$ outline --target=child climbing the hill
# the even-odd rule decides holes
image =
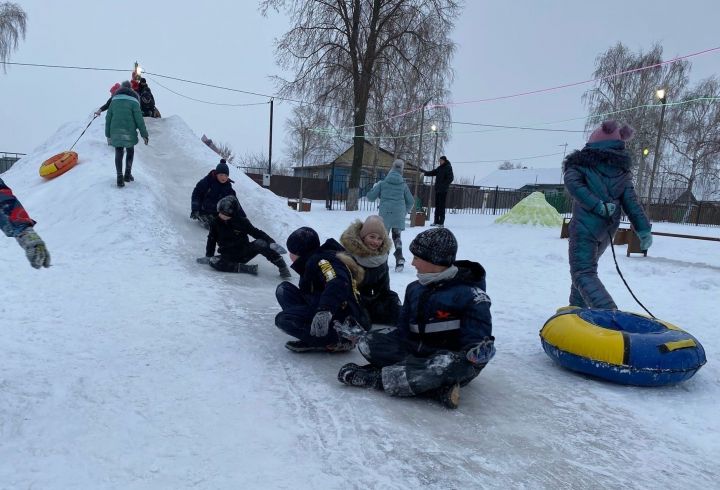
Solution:
[[[16,238],[19,245],[23,248],[32,267],[37,269],[50,266],[50,256],[45,244],[38,234],[34,230],[35,221],[31,219],[19,201],[13,194],[11,189],[5,185],[4,181],[0,177],[0,229],[4,232],[6,236]]]
[[[350,225],[343,233],[340,239],[342,245],[364,271],[364,278],[359,288],[361,302],[368,312],[372,323],[379,324],[396,325],[400,312],[400,301],[397,293],[390,289],[390,279],[388,263],[389,252],[392,245],[382,219],[375,214],[367,218],[364,223],[358,219]]]
[[[491,359],[495,352],[490,310],[490,300],[485,291],[485,270],[479,263],[463,260],[456,261],[457,242],[451,231],[445,228],[435,228],[421,233],[411,242],[410,251],[414,256],[412,264],[417,270],[418,280],[408,285],[397,326],[366,332],[350,321],[333,324],[341,337],[358,342],[358,350],[370,363],[362,366],[352,363],[344,365],[338,373],[339,381],[350,386],[376,388],[394,396],[427,396],[438,400],[449,408],[458,408],[460,388],[474,379]]]
[[[280,277],[288,280],[291,276],[290,271],[281,255],[287,253],[285,249],[279,245],[269,236],[264,232],[254,227],[244,213],[240,214],[240,206],[237,198],[232,194],[221,199],[217,204],[218,218],[213,221],[208,234],[205,257],[197,259],[198,263],[207,264],[218,271],[244,273],[257,275],[258,265],[248,265],[247,262],[258,255],[262,255],[279,269]],[[214,256],[216,245],[220,256]],[[252,242],[248,240],[248,235],[256,239]]]
[[[361,330],[370,326],[367,314],[359,303],[357,284],[362,281],[363,271],[335,239],[329,239],[321,245],[318,234],[312,228],[302,227],[293,232],[287,239],[287,248],[293,262],[291,266],[300,276],[298,287],[288,282],[281,283],[276,290],[276,297],[282,310],[275,318],[276,326],[289,335],[299,339],[285,343],[286,348],[295,352],[341,352],[353,349],[355,343],[339,338],[332,326],[333,321],[343,321],[352,317],[354,326],[359,322],[362,326]]]

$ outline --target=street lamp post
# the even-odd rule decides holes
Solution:
[[[414,191],[414,198],[417,199],[418,191],[419,177],[420,171],[422,167],[422,143],[424,128],[424,122],[425,110],[427,105],[431,99],[428,99],[423,103],[421,111],[421,118],[419,139],[419,143],[417,165],[415,180]],[[414,202],[411,214],[411,226],[415,226],[416,206]]]
[[[665,89],[660,89],[656,91],[656,95],[662,106],[658,131],[653,160],[648,191],[647,202],[649,207],[652,195],[659,157],[661,138],[667,99]]]
[[[643,181],[646,168],[646,158],[649,153],[649,148],[646,146],[644,144],[641,153],[641,161],[638,173],[637,180],[637,187],[636,191],[638,196],[642,199],[643,193]]]
[[[435,141],[434,140],[433,164],[433,170],[435,169],[436,163],[436,159],[438,139],[439,134],[437,125],[433,124],[431,126],[431,131],[433,132]],[[426,220],[430,218],[430,214],[433,206],[434,186],[435,177],[432,177],[430,191],[429,204],[426,216]]]
[[[302,145],[301,154],[301,171],[300,180],[299,197],[297,205],[297,210],[298,212],[302,211],[303,195],[304,166],[306,149],[306,128],[302,127],[301,130],[301,147]]]

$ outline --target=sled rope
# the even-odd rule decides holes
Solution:
[[[80,139],[85,133],[86,131],[92,123],[92,122],[99,116],[95,115],[94,116],[85,128],[80,135],[75,141],[68,151],[72,151],[72,150],[77,143]]]

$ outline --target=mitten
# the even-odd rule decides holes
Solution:
[[[50,256],[43,241],[35,231],[32,226],[31,226],[24,229],[16,238],[21,247],[25,250],[26,255],[33,268],[50,267]]]
[[[147,145],[149,144],[149,137],[143,137],[143,140],[146,146]]]
[[[609,217],[614,214],[617,207],[616,204],[609,202],[601,202],[596,205],[594,209],[595,213],[603,217]]]
[[[645,230],[643,231],[638,231],[636,232],[640,241],[640,248],[642,251],[646,251],[652,246],[653,240],[652,235],[650,230]]]
[[[310,329],[310,334],[315,337],[323,337],[327,335],[332,315],[331,311],[326,311],[318,311],[313,318]]]
[[[193,211],[191,211],[190,218],[195,220],[199,219],[199,211],[195,210]]]
[[[287,250],[280,245],[276,243],[272,242],[269,246],[270,249],[277,253],[281,255],[283,254],[287,254]]]
[[[489,362],[495,355],[494,341],[494,337],[490,336],[491,337],[486,337],[479,343],[467,350],[466,357],[468,361],[475,365],[479,365],[483,366]]]

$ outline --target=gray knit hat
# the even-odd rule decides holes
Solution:
[[[412,254],[421,259],[433,264],[443,266],[450,266],[455,262],[458,245],[457,241],[453,233],[446,228],[436,228],[424,231],[417,235],[410,245],[409,249]]]
[[[404,161],[400,159],[395,159],[392,164],[391,169],[397,171],[402,174],[403,173],[404,165]]]

